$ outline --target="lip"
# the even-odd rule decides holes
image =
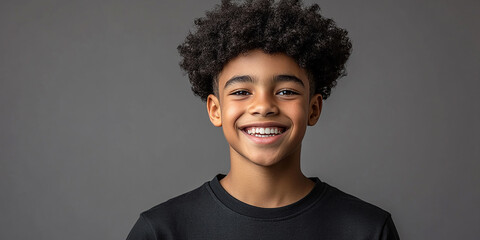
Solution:
[[[281,139],[289,129],[290,128],[285,125],[280,123],[274,122],[260,122],[256,123],[251,123],[243,125],[239,128],[243,134],[253,142],[257,144],[265,145],[274,143]],[[273,127],[284,128],[284,131],[280,134],[274,136],[266,137],[258,137],[248,134],[245,130],[245,129],[251,127]]]

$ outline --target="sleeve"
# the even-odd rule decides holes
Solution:
[[[155,233],[151,225],[145,217],[144,217],[142,213],[139,218],[131,230],[128,236],[127,235],[127,240],[157,240]]]
[[[398,233],[391,217],[391,215],[389,215],[383,227],[381,235],[380,240],[398,240],[400,239]]]

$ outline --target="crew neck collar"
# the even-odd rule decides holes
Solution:
[[[247,204],[235,198],[226,191],[220,183],[220,180],[226,176],[225,174],[218,174],[208,183],[213,193],[220,202],[228,208],[239,214],[253,218],[264,219],[280,219],[292,217],[303,212],[315,203],[320,198],[324,191],[326,185],[317,177],[308,177],[316,184],[313,188],[305,197],[294,203],[284,206],[276,208],[263,208]]]

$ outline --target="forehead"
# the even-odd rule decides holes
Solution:
[[[303,85],[308,86],[308,78],[305,70],[296,63],[294,59],[282,53],[271,54],[267,54],[260,50],[253,50],[235,57],[226,64],[218,76],[218,86],[221,90],[225,86],[226,82],[230,79],[237,76],[250,76],[260,82],[270,81],[279,75],[289,75],[294,76],[304,82]]]

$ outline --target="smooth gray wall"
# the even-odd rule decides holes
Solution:
[[[227,146],[221,131],[210,124],[203,103],[191,94],[188,81],[178,67],[179,57],[176,49],[193,25],[193,20],[219,1],[59,1],[51,0],[29,1],[2,1],[0,6],[0,239],[43,239],[47,240],[124,239],[142,211],[211,180],[216,173],[227,173],[229,166]],[[314,176],[391,212],[402,239],[478,239],[480,222],[480,113],[478,92],[480,88],[480,1],[384,1],[319,1],[323,14],[336,20],[337,24],[348,29],[354,45],[353,55],[348,63],[348,76],[342,79],[325,104],[318,126],[309,128],[303,145],[302,168],[306,176]]]

